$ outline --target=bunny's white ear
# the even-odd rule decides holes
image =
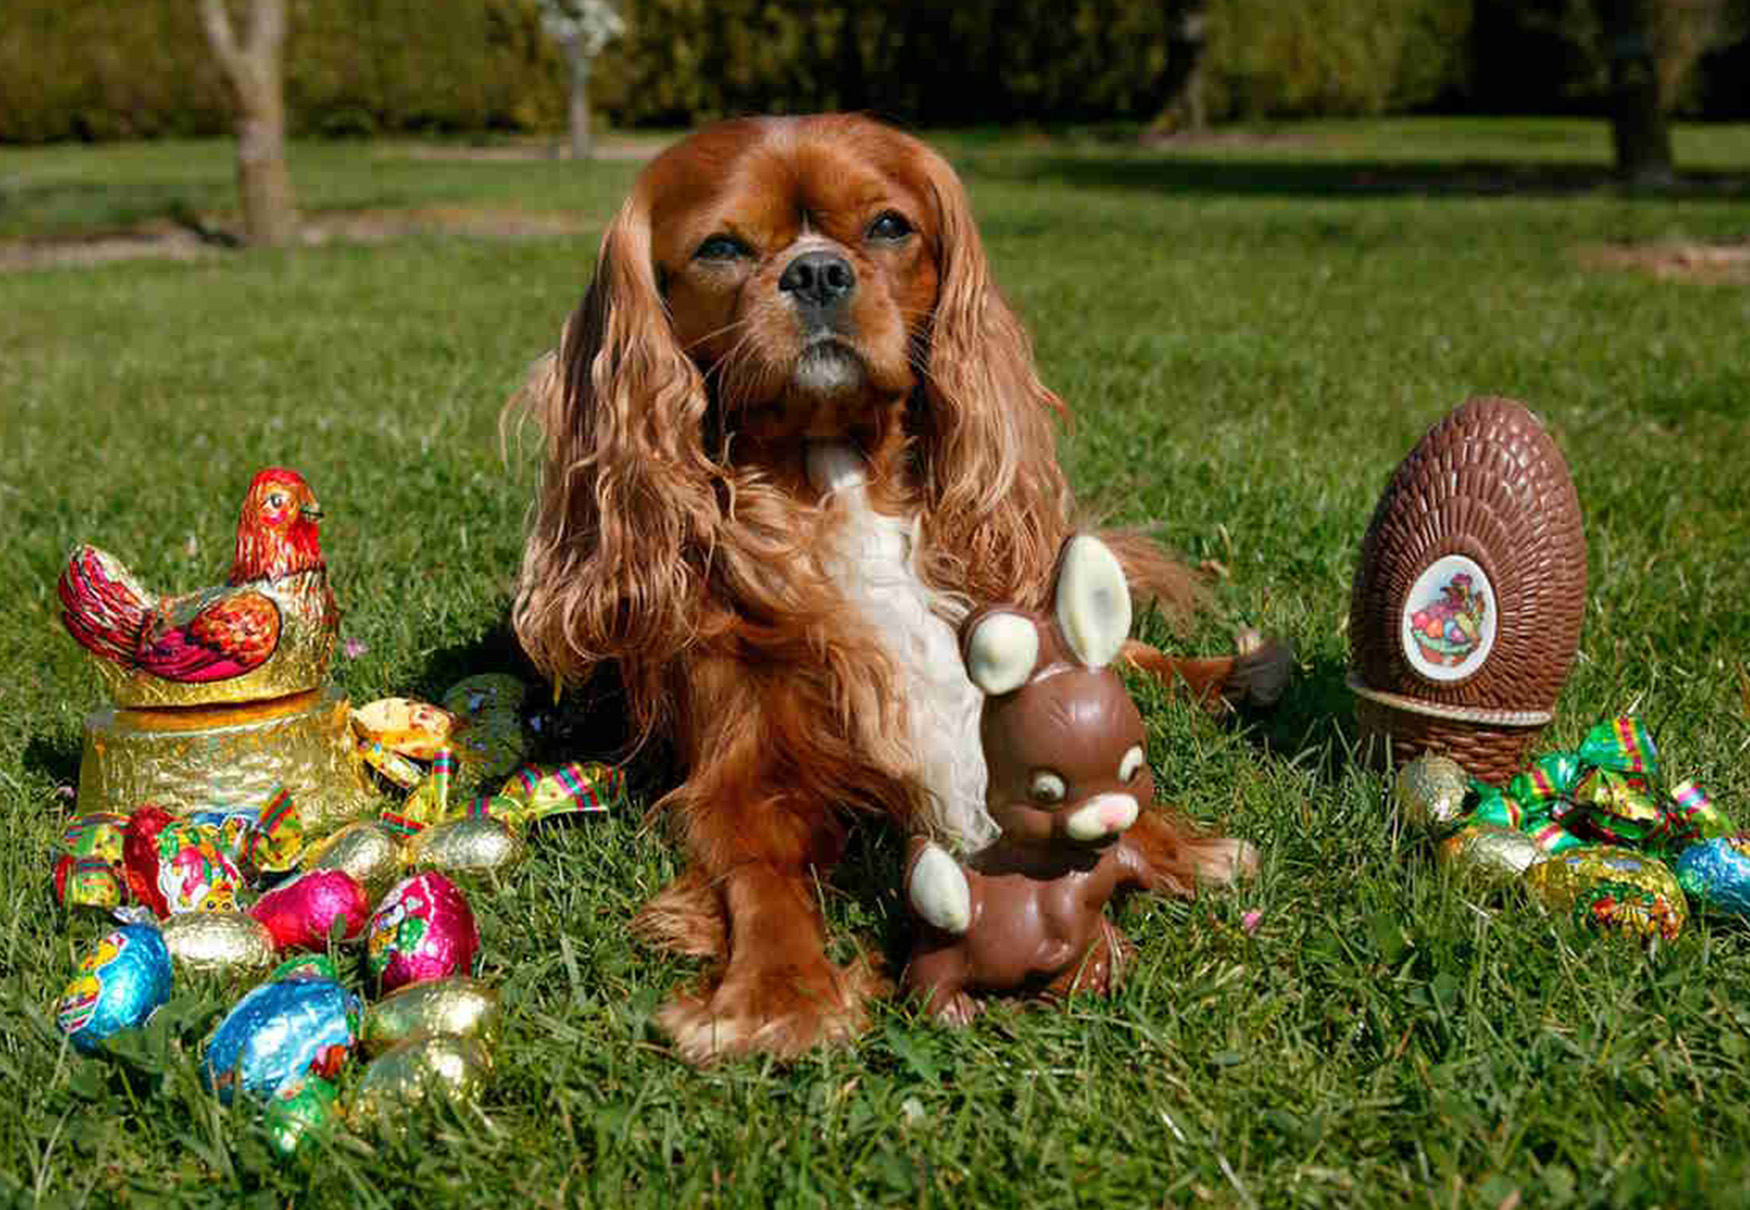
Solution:
[[[1078,535],[1067,542],[1059,567],[1056,591],[1056,620],[1073,654],[1088,667],[1103,667],[1111,662],[1128,636],[1133,615],[1127,584],[1117,558],[1106,545],[1091,535]]]
[[[1039,653],[1039,636],[1034,622],[1025,616],[1008,612],[992,612],[975,623],[967,641],[965,662],[968,678],[984,693],[994,696],[1011,692],[1027,682],[1037,664]]]

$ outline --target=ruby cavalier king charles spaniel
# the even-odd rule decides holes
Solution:
[[[963,186],[944,158],[914,138],[861,116],[741,119],[709,127],[665,151],[644,170],[604,236],[593,281],[554,353],[537,365],[517,402],[545,431],[545,461],[512,616],[526,654],[555,683],[578,684],[604,664],[616,675],[635,734],[672,739],[685,779],[658,803],[684,844],[690,867],[638,915],[642,936],[711,963],[704,984],[672,998],[658,1019],[690,1062],[752,1052],[789,1056],[857,1033],[885,979],[866,959],[841,967],[829,960],[816,880],[838,860],[855,816],[872,813],[969,853],[993,840],[978,729],[982,696],[965,675],[955,627],[975,606],[996,601],[1040,606],[1072,523],[1072,497],[1054,454],[1054,425],[1066,408],[1038,379],[1027,334],[993,282]],[[1197,833],[1180,815],[1151,809],[1130,830],[1162,872],[1156,889],[1190,895],[1198,882],[1230,882],[1252,863],[1248,845]],[[1130,663],[1207,701],[1270,698],[1289,664],[1273,643],[1227,658],[1178,661],[1132,641]],[[1135,594],[1182,614],[1200,594],[1194,577],[1138,536],[1106,533]]]

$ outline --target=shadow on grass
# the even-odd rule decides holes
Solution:
[[[1278,703],[1268,711],[1244,711],[1240,716],[1246,735],[1259,750],[1260,756],[1310,768],[1321,785],[1334,786],[1365,756],[1356,746],[1356,726],[1352,693],[1347,686],[1347,663],[1322,657],[1307,668],[1299,669]]]
[[[677,765],[670,745],[655,740],[638,747],[623,693],[614,677],[605,671],[582,688],[567,690],[559,701],[552,700],[551,683],[528,661],[506,617],[477,639],[432,651],[413,688],[415,695],[436,703],[449,687],[467,678],[487,674],[510,674],[529,689],[522,713],[532,733],[527,759],[533,763],[554,764],[572,761],[596,761],[624,766],[632,794],[650,803],[678,784]]]
[[[80,739],[73,736],[36,735],[30,738],[24,748],[21,762],[24,769],[51,781],[57,786],[77,786],[82,752]]]
[[[1490,160],[1426,160],[1249,158],[1172,153],[1151,158],[1054,155],[978,162],[977,171],[981,176],[1022,181],[1049,181],[1077,187],[1132,190],[1200,196],[1305,197],[1538,196],[1557,197],[1603,191],[1639,198],[1700,198],[1739,199],[1750,194],[1750,172],[1697,171],[1682,173],[1672,186],[1630,190],[1605,167],[1597,164]]]

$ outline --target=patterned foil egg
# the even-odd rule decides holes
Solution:
[[[371,919],[367,949],[367,962],[382,991],[387,992],[412,982],[469,973],[479,948],[479,933],[471,910],[462,894],[442,873],[426,872],[403,880],[390,890]]]
[[[443,696],[443,707],[458,719],[449,741],[470,778],[480,780],[503,777],[519,764],[527,747],[520,712],[527,688],[517,678],[504,674],[480,674],[453,685]]]
[[[124,1030],[142,1025],[169,997],[172,984],[171,956],[157,927],[136,924],[123,926],[106,935],[79,961],[77,976],[68,986],[56,1006],[57,1024],[79,1050],[91,1054],[104,1040]]]
[[[409,867],[432,869],[459,875],[488,873],[509,867],[525,857],[525,844],[506,823],[488,817],[472,816],[431,825],[414,834],[404,845]]]
[[[1455,827],[1463,815],[1469,788],[1469,777],[1457,762],[1443,755],[1425,754],[1412,760],[1398,771],[1393,787],[1393,798],[1403,825],[1428,834],[1439,835]]]
[[[430,761],[449,741],[449,737],[457,722],[456,717],[446,710],[419,700],[395,697],[380,699],[352,710],[352,724],[361,738],[380,744],[386,749],[417,760]]]
[[[1707,911],[1750,917],[1750,834],[1739,834],[1731,837],[1707,839],[1688,846],[1677,860],[1675,872],[1679,885]]]
[[[82,858],[69,854],[61,854],[54,868],[53,877],[56,900],[64,907],[92,907],[107,911],[121,905],[127,898],[126,888],[118,866],[97,858]]]
[[[365,888],[342,870],[310,870],[263,894],[249,910],[249,914],[265,926],[280,949],[325,949],[333,930],[340,926],[342,939],[356,939],[371,915]]]
[[[274,1094],[265,1112],[264,1124],[275,1152],[287,1158],[309,1149],[317,1138],[331,1133],[339,1118],[337,1105],[338,1091],[333,1083],[319,1076],[312,1076],[299,1080],[289,1081]]]
[[[366,1007],[360,1035],[360,1049],[368,1056],[375,1056],[413,1038],[430,1035],[451,1034],[474,1037],[490,1055],[501,1033],[501,1011],[497,992],[481,981],[463,976],[414,983],[392,992]]]
[[[359,999],[333,980],[303,978],[265,984],[248,993],[221,1022],[207,1043],[202,1070],[204,1081],[227,1105],[238,1090],[249,1096],[271,1097],[288,1084],[312,1073],[330,1078],[337,1073],[356,1041],[360,1006]]]
[[[369,898],[375,902],[405,872],[401,840],[386,827],[374,820],[360,820],[348,824],[305,852],[301,865],[306,870],[333,869],[345,871],[364,887]]]
[[[259,921],[243,912],[192,913],[169,917],[162,925],[162,936],[177,971],[193,974],[218,974],[264,970],[271,965],[275,954],[275,939]]]
[[[219,830],[174,817],[157,806],[143,806],[130,815],[124,840],[124,866],[129,887],[135,898],[152,909],[160,919],[183,912],[233,910],[245,880],[225,849]]]
[[[1437,862],[1461,881],[1484,889],[1498,889],[1514,883],[1529,869],[1548,855],[1530,837],[1520,831],[1488,824],[1473,824],[1464,827],[1440,842],[1436,850]]]
[[[404,1129],[410,1111],[422,1103],[461,1105],[479,1101],[491,1068],[486,1049],[474,1038],[446,1034],[419,1038],[405,1042],[378,1057],[366,1067],[352,1099],[348,1117],[361,1131],[372,1128],[394,1132]]]
[[[1671,940],[1679,935],[1688,915],[1683,893],[1674,875],[1660,860],[1639,852],[1614,846],[1574,849],[1549,858],[1528,870],[1523,882],[1532,897],[1553,912],[1570,914],[1575,922],[1605,931],[1649,939],[1656,937]]]

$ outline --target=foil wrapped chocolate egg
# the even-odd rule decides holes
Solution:
[[[1677,860],[1675,874],[1679,885],[1707,911],[1750,917],[1750,834],[1739,834],[1729,837],[1705,839],[1686,848]]]
[[[124,868],[129,888],[135,898],[152,909],[159,918],[184,912],[233,910],[237,905],[237,896],[246,881],[224,847],[220,830],[174,817],[157,806],[147,805],[136,810],[129,818],[124,839]]]
[[[1392,795],[1402,824],[1429,835],[1440,835],[1455,828],[1464,814],[1469,790],[1469,778],[1462,766],[1447,756],[1425,753],[1411,761],[1399,770],[1394,781]]]
[[[77,976],[68,986],[56,1006],[57,1025],[80,1051],[95,1052],[102,1041],[124,1030],[142,1025],[169,997],[172,984],[171,956],[158,929],[150,925],[125,925],[107,934],[79,961]]]
[[[263,894],[249,910],[249,914],[265,926],[281,949],[323,949],[338,928],[341,939],[356,939],[369,918],[370,908],[365,889],[344,870],[309,870]]]
[[[271,1098],[264,1116],[264,1123],[272,1148],[283,1157],[289,1158],[309,1149],[317,1139],[331,1133],[339,1119],[338,1090],[332,1082],[319,1076],[311,1076],[284,1084]]]
[[[184,914],[170,917],[161,926],[162,936],[177,971],[203,975],[241,973],[264,970],[272,964],[276,950],[274,937],[261,922],[241,911]]]
[[[352,724],[361,738],[380,744],[387,749],[416,760],[429,761],[449,742],[449,737],[457,722],[455,715],[437,706],[413,699],[395,697],[376,700],[352,711]]]
[[[407,840],[404,850],[409,867],[433,869],[451,874],[481,874],[503,869],[521,860],[525,854],[525,844],[505,822],[483,816],[472,816],[435,824],[416,833]]]
[[[1554,913],[1571,915],[1575,922],[1604,931],[1646,939],[1678,937],[1688,916],[1683,893],[1674,875],[1660,860],[1643,853],[1613,845],[1571,850],[1552,856],[1528,870],[1523,881],[1532,898]]]
[[[491,1065],[485,1048],[474,1038],[444,1033],[413,1039],[394,1047],[369,1063],[360,1079],[349,1108],[349,1118],[358,1129],[401,1130],[411,1110],[423,1103],[459,1105],[476,1102],[483,1092]]]
[[[82,858],[69,854],[61,854],[54,868],[53,879],[56,900],[64,907],[92,907],[107,911],[119,906],[127,900],[126,886],[120,873],[120,867],[98,858]]]
[[[1488,824],[1472,824],[1463,827],[1440,842],[1436,849],[1437,862],[1462,882],[1484,889],[1498,889],[1514,883],[1529,869],[1548,856],[1532,838],[1517,830]]]
[[[326,979],[304,978],[264,984],[247,994],[220,1023],[206,1045],[201,1073],[206,1083],[228,1105],[238,1090],[249,1096],[271,1097],[288,1084],[312,1073],[328,1077],[335,1075],[356,1043],[360,1001],[339,984]]]
[[[345,871],[364,887],[369,898],[374,902],[404,873],[402,845],[399,836],[376,820],[359,820],[344,826],[306,851],[300,864],[304,870],[334,869]]]
[[[367,948],[367,963],[381,990],[386,992],[416,981],[469,973],[479,948],[478,928],[464,895],[442,873],[426,872],[404,879],[388,892],[371,918]]]
[[[443,696],[443,707],[458,719],[449,742],[472,781],[503,777],[519,764],[527,747],[520,712],[527,688],[516,678],[505,674],[480,674],[453,685]]]
[[[480,981],[465,976],[415,982],[386,995],[366,1008],[361,1028],[360,1049],[368,1056],[379,1054],[412,1039],[426,1035],[453,1034],[476,1038],[490,1057],[501,1032],[501,1011],[497,992]]]

